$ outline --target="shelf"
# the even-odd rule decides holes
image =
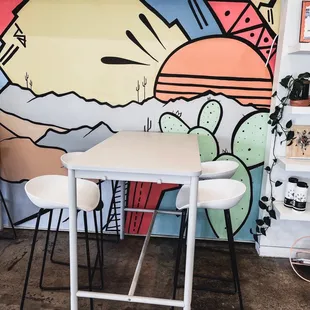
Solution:
[[[289,106],[286,107],[286,108],[288,112],[288,113],[293,114],[297,114],[310,115],[310,106],[306,107]]]
[[[289,159],[284,157],[280,157],[279,156],[278,161],[280,165],[285,171],[292,172],[310,172],[310,159]]]
[[[293,46],[289,46],[288,49],[288,53],[291,54],[305,54],[309,53],[310,55],[310,44],[308,43],[297,43],[297,44]]]
[[[284,220],[304,221],[310,221],[310,203],[307,203],[306,211],[303,212],[295,211],[292,209],[285,207],[282,202],[277,201],[277,202],[274,203],[277,219]]]

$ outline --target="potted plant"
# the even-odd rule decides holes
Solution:
[[[310,73],[306,72],[304,73],[299,74],[297,78],[295,78],[291,75],[286,76],[286,77],[281,80],[280,84],[287,89],[289,93],[290,105],[293,106],[309,106],[310,104],[309,95]]]

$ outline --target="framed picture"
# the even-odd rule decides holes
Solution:
[[[289,158],[306,159],[310,159],[310,126],[308,125],[293,125],[291,129],[294,133],[294,139],[292,144],[286,147],[286,157]]]
[[[310,1],[303,1],[302,4],[301,20],[300,31],[300,40],[298,40],[302,43],[306,43],[310,42]]]

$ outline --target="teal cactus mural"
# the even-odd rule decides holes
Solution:
[[[198,116],[198,125],[205,128],[209,130],[214,134],[215,134],[220,124],[221,118],[222,120],[223,110],[221,105],[218,101],[214,100],[210,100],[203,105]]]
[[[217,141],[213,134],[208,129],[201,127],[193,127],[195,128],[191,128],[188,132],[190,134],[197,134],[198,136],[198,141],[200,154],[201,162],[210,161],[211,161],[218,155],[219,151],[219,146]]]
[[[184,122],[179,115],[169,112],[162,114],[159,121],[160,131],[168,133],[180,133],[197,134],[199,146],[201,161],[210,161],[217,157],[219,153],[219,145],[217,140],[214,135],[220,123],[222,116],[222,108],[219,102],[215,100],[210,100],[205,103],[202,107],[199,113],[198,117],[197,126],[191,127]]]
[[[247,168],[243,162],[237,157],[232,154],[222,154],[215,160],[231,160],[237,162],[239,166],[237,170],[232,179],[240,181],[244,183],[247,188],[246,192],[240,202],[235,206],[231,210],[231,218],[234,235],[240,230],[248,216],[251,208],[252,202],[252,183],[251,176]],[[217,237],[221,238],[225,238],[227,237],[225,221],[224,214],[223,210],[212,210],[210,209],[206,211],[211,226],[213,230]]]
[[[192,127],[181,119],[181,115],[168,112],[161,115],[159,122],[160,130],[163,132],[197,134],[201,160],[202,162],[216,160],[232,160],[239,163],[239,167],[235,174],[232,178],[242,182],[247,186],[247,191],[242,199],[231,211],[232,226],[235,235],[242,228],[250,213],[252,205],[253,193],[252,182],[250,170],[261,166],[264,160],[264,153],[267,133],[266,126],[269,114],[267,109],[256,110],[245,115],[236,125],[231,137],[231,153],[224,151],[220,154],[219,144],[215,135],[221,123],[223,112],[222,104],[216,100],[212,99],[203,104],[199,112],[197,119],[197,124]],[[206,214],[214,234],[219,238],[226,238],[226,228],[223,210],[207,210]]]
[[[265,124],[267,123],[269,115],[268,111],[262,111],[256,112],[249,113],[249,114],[238,123],[234,131],[232,141],[232,153],[242,160],[246,165],[250,169],[254,168],[262,164],[264,160],[264,153],[266,141],[267,133],[267,129]]]

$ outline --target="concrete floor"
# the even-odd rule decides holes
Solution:
[[[251,310],[280,309],[284,310],[310,309],[310,303],[309,284],[301,280],[293,273],[287,259],[261,258],[257,256],[253,244],[237,244],[237,251],[242,290],[245,309]],[[33,232],[19,230],[17,240],[0,240],[0,309],[7,310],[19,309],[19,305]],[[171,297],[172,280],[176,240],[153,238],[150,243],[137,290],[138,295],[147,295],[167,298]],[[118,244],[110,242],[105,242],[105,292],[127,293],[144,238],[134,237],[129,237]],[[40,231],[24,309],[69,309],[69,293],[41,291],[38,285],[46,233]],[[229,276],[229,257],[226,250],[226,244],[218,242],[198,242],[203,248],[197,248],[196,253],[195,271],[203,274]],[[233,309],[239,309],[237,296],[194,291],[193,296],[193,309],[197,310],[214,309],[220,310]],[[49,260],[46,267],[46,285],[69,285],[69,267],[52,264]],[[114,310],[128,310],[169,309],[166,307],[160,307],[95,300],[95,309]],[[68,260],[68,233],[61,233],[57,246],[56,255],[59,259]],[[83,241],[79,239],[80,263],[85,263],[84,245]],[[82,268],[79,273],[80,284],[87,284],[87,273]],[[88,300],[80,299],[80,309],[89,309]],[[6,231],[0,235],[8,235],[11,231]],[[94,241],[91,249],[95,249]],[[182,288],[178,294],[182,295]]]

